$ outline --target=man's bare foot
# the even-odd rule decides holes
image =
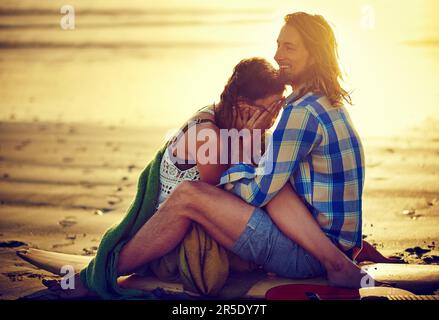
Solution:
[[[57,280],[43,280],[43,284],[52,292],[62,299],[77,299],[89,297],[98,297],[94,293],[88,290],[82,283],[80,279],[79,273],[76,273],[74,280],[74,289],[66,288],[62,288],[61,281]]]
[[[373,277],[353,262],[347,258],[337,263],[328,264],[326,267],[328,281],[331,286],[334,286],[358,289],[366,287],[375,287],[382,286],[391,287],[395,285],[393,284],[375,280]]]
[[[331,263],[326,266],[328,282],[332,286],[344,287],[349,288],[362,288],[362,282],[367,281],[366,277],[371,277],[366,273],[362,269],[352,262],[347,259],[345,261],[337,263]]]

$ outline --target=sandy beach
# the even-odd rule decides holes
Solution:
[[[0,299],[16,299],[45,288],[41,283],[42,278],[54,278],[51,274],[38,269],[18,258],[14,252],[28,247],[82,255],[91,255],[95,253],[101,236],[108,227],[120,220],[135,194],[137,178],[142,169],[154,155],[164,138],[166,128],[142,128],[77,124],[32,122],[28,123],[0,122]],[[403,135],[396,137],[369,138],[364,140],[367,163],[364,199],[364,237],[388,256],[398,256],[410,263],[439,264],[439,121],[432,120],[417,128],[412,128]]]
[[[17,249],[36,248],[71,254],[94,255],[105,229],[120,221],[135,195],[138,176],[164,142],[166,133],[178,127],[198,109],[218,100],[233,68],[241,59],[259,56],[275,63],[276,41],[285,15],[294,11],[304,11],[323,15],[335,27],[346,88],[352,95],[354,106],[348,109],[365,147],[366,177],[363,201],[363,236],[386,256],[396,256],[410,263],[439,264],[439,96],[438,92],[439,74],[439,2],[435,0],[384,2],[376,0],[355,3],[345,0],[333,0],[330,5],[325,0],[273,1],[237,0],[233,2],[214,0],[129,1],[109,0],[99,4],[84,0],[73,0],[69,28],[65,28],[66,16],[60,11],[65,1],[2,0],[0,9],[0,300],[15,299],[26,296],[44,288],[40,280],[55,277],[23,261],[16,254]]]

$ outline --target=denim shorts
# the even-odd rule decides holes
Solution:
[[[254,262],[268,272],[273,272],[279,276],[299,279],[315,277],[325,275],[326,271],[322,264],[314,257],[308,253],[296,243],[284,235],[277,227],[266,212],[260,208],[255,208],[247,224],[246,228],[232,248],[233,252],[245,260]]]

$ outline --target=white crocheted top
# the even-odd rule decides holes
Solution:
[[[170,147],[168,147],[163,156],[161,161],[160,170],[160,190],[158,203],[157,208],[160,206],[177,186],[181,182],[186,180],[193,181],[200,179],[200,175],[196,165],[188,169],[184,170],[178,168],[172,161],[170,153],[172,151]],[[212,106],[206,106],[197,112],[207,112],[214,115],[214,110],[213,112]]]

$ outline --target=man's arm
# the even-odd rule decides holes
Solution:
[[[297,168],[301,160],[309,154],[315,145],[321,138],[319,123],[315,116],[306,108],[302,107],[294,107],[290,105],[284,109],[280,120],[272,135],[266,151],[256,168],[247,164],[238,164],[233,166],[223,173],[219,186],[226,184],[225,188],[233,192],[247,202],[255,206],[262,207],[272,199],[282,188],[289,179],[292,174]]]

